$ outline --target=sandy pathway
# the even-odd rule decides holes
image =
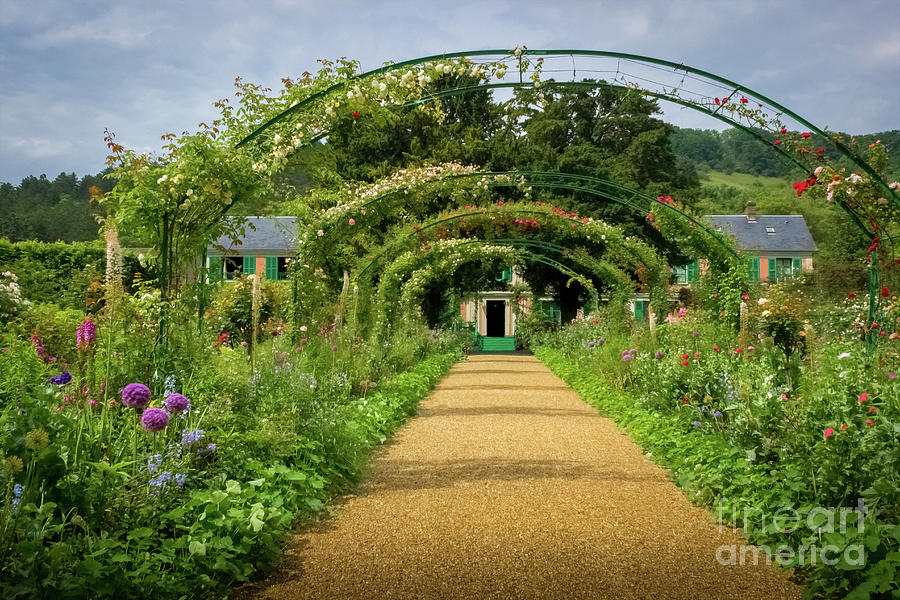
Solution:
[[[480,355],[458,365],[420,406],[418,417],[410,420],[378,455],[358,493],[335,504],[335,515],[296,535],[280,569],[265,582],[242,590],[242,598],[282,600],[297,598],[583,598],[650,599],[799,598],[799,591],[777,567],[720,566],[715,559],[718,546],[745,543],[729,530],[720,533],[706,510],[693,507],[657,467],[609,420],[601,417],[534,357],[514,355]]]

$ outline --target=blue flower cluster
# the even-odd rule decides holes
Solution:
[[[13,497],[11,503],[12,503],[13,511],[17,510],[22,496],[25,488],[22,484],[15,484],[13,488]]]
[[[186,475],[179,473],[174,474],[169,471],[164,471],[157,477],[150,479],[149,485],[155,487],[159,492],[165,489],[167,485],[174,481],[179,487],[183,486],[186,481]]]
[[[198,442],[202,439],[203,435],[203,431],[198,429],[196,430],[184,430],[182,434],[181,445],[187,446]]]

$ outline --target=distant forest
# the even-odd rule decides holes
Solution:
[[[91,188],[95,187],[100,194],[111,190],[115,182],[100,173],[79,178],[73,173],[62,173],[52,180],[43,175],[26,177],[19,185],[0,183],[0,237],[15,241],[29,240],[48,241],[87,241],[97,239],[99,226],[95,217],[104,213],[102,207],[91,201]],[[798,176],[791,165],[751,136],[739,130],[731,129],[723,131],[673,128],[668,140],[681,167],[703,179],[705,172],[714,171],[781,178],[787,181]],[[900,130],[856,136],[856,146],[863,149],[878,139],[888,149],[889,175],[895,179],[900,177]],[[722,190],[703,186],[699,205],[708,211],[721,203],[723,213],[735,210],[725,199]]]

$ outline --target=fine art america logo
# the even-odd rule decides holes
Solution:
[[[825,535],[837,532],[843,534],[856,532],[861,535],[864,531],[864,517],[867,511],[864,500],[860,497],[855,508],[846,507],[834,508],[815,507],[810,510],[804,519],[796,508],[782,507],[769,516],[762,509],[754,507],[745,508],[740,511],[734,506],[729,513],[726,506],[720,502],[716,512],[720,532],[729,527],[732,531],[743,530],[765,531],[774,529],[788,535],[804,528],[811,533],[806,538],[812,541],[796,546],[785,544],[775,546],[759,545],[722,545],[717,549],[716,558],[720,565],[758,565],[762,559],[767,564],[774,562],[781,566],[814,565],[821,564],[833,566],[840,562],[850,567],[860,567],[865,565],[865,550],[863,544],[836,545],[822,542]]]

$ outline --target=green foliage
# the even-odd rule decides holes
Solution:
[[[228,334],[231,344],[243,342],[250,343],[252,336],[252,277],[242,276],[231,282],[222,282],[205,316],[207,323],[215,332]],[[282,310],[288,295],[287,283],[263,279],[260,283],[260,305],[258,342],[266,335],[271,335],[284,320],[286,316]]]
[[[0,239],[0,264],[17,275],[22,295],[33,303],[53,303],[70,309],[100,308],[94,305],[102,294],[97,287],[105,269],[106,257],[105,247],[99,242],[49,243],[32,241],[16,242]],[[124,255],[123,273],[126,287],[130,287],[139,273],[147,273],[133,253]]]
[[[7,183],[0,184],[0,237],[16,241],[36,240],[44,242],[67,241],[65,242],[96,240],[98,228],[96,218],[104,213],[93,203],[96,197],[111,190],[115,182],[103,174],[87,175],[80,179],[74,174],[61,173],[52,181],[44,175],[25,177],[18,186]]]

